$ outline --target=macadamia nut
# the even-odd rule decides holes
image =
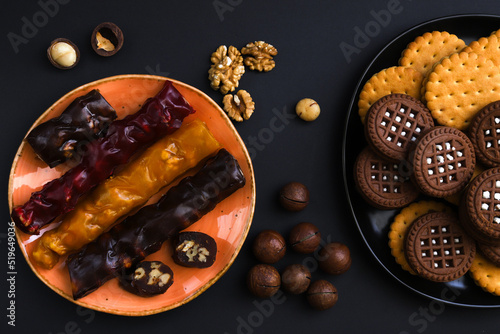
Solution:
[[[55,62],[56,62],[60,65],[65,67],[69,67],[73,65],[76,61],[77,55],[75,50],[72,46],[67,43],[63,42],[58,42],[52,46],[51,51],[51,55]]]
[[[316,119],[319,115],[320,113],[320,107],[318,103],[314,100],[309,98],[304,98],[297,103],[296,108],[296,112],[298,116],[302,119],[306,121],[312,121]]]
[[[77,46],[69,40],[64,38],[59,38],[54,40],[53,40],[47,50],[47,56],[52,65],[60,69],[70,69],[74,67],[79,62],[80,54]]]

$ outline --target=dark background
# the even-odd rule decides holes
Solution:
[[[191,1],[42,1],[3,2],[0,15],[1,117],[0,145],[2,152],[0,165],[4,228],[0,229],[0,261],[1,331],[25,333],[150,333],[269,333],[274,332],[405,333],[498,333],[500,309],[474,309],[439,303],[418,295],[397,282],[377,263],[362,240],[348,207],[342,176],[342,143],[344,127],[350,101],[359,79],[374,56],[391,40],[414,25],[443,16],[458,14],[500,14],[497,1],[413,1],[409,0],[309,1],[251,1],[247,0]],[[7,199],[8,175],[17,147],[36,118],[66,92],[91,81],[118,74],[154,74],[167,76],[197,87],[221,104],[222,95],[210,88],[207,76],[211,54],[220,44],[233,45],[239,48],[255,40],[267,41],[277,47],[276,68],[267,73],[246,72],[239,85],[254,97],[256,109],[252,119],[235,126],[250,149],[254,148],[253,160],[257,185],[256,211],[248,238],[235,262],[225,275],[204,293],[186,305],[160,314],[144,317],[123,317],[82,309],[61,297],[44,285],[30,270],[18,248],[16,254],[16,328],[7,325],[7,224],[10,220]],[[347,273],[333,278],[313,269],[313,277],[329,279],[339,290],[339,302],[331,309],[321,312],[311,310],[302,296],[281,295],[274,303],[256,299],[245,288],[245,274],[256,261],[250,251],[251,240],[263,229],[274,229],[286,235],[293,225],[301,221],[310,221],[319,227],[325,240],[343,242],[350,247],[353,259],[352,267]],[[305,96],[313,98],[321,105],[321,116],[314,122],[306,123],[296,117],[262,146],[252,146],[252,138],[258,138],[261,130],[269,127],[275,111],[292,113],[296,102]],[[115,22],[124,31],[125,42],[121,51],[113,57],[101,58],[90,48],[90,35],[94,27],[105,21]],[[62,71],[52,67],[44,55],[51,40],[65,36],[80,47],[81,61],[73,70]],[[280,187],[290,181],[304,182],[311,190],[311,202],[305,211],[291,214],[281,209],[276,200]],[[396,9],[365,44],[347,58],[340,49],[343,42],[353,46],[357,29],[363,29],[387,8]],[[21,35],[24,23],[40,16],[44,3],[57,3],[58,7],[15,52],[7,37],[10,32]],[[290,253],[276,265],[281,270],[288,263],[307,261],[306,257]]]

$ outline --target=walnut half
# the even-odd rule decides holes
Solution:
[[[244,74],[245,70],[243,63],[243,58],[237,48],[233,46],[226,47],[225,45],[221,45],[217,49],[211,56],[211,62],[213,63],[208,71],[209,75],[208,77],[211,82],[211,87],[216,90],[220,89],[223,94],[234,91],[237,86],[238,88],[240,77]]]
[[[266,72],[271,70],[275,67],[275,63],[273,57],[277,55],[278,52],[276,48],[270,44],[263,41],[255,41],[257,42],[250,43],[243,47],[241,51],[242,55],[247,55],[244,60],[244,64],[252,70],[264,71]]]
[[[244,119],[247,120],[250,118],[253,113],[255,108],[255,104],[252,99],[250,95],[247,91],[243,90],[239,90],[235,95],[229,94],[225,95],[223,99],[224,110],[225,110],[230,118],[238,122],[242,122]]]

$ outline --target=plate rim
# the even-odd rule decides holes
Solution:
[[[496,305],[488,305],[461,303],[448,300],[436,297],[415,288],[402,280],[383,263],[381,259],[377,256],[367,240],[365,235],[356,216],[352,203],[349,188],[346,164],[347,140],[348,127],[352,112],[357,102],[358,91],[365,82],[364,77],[372,70],[372,66],[383,53],[393,44],[401,38],[414,31],[425,26],[449,20],[471,18],[469,19],[490,18],[500,20],[500,15],[477,13],[479,14],[459,14],[439,17],[422,22],[407,29],[397,35],[389,42],[385,44],[383,48],[379,50],[363,71],[355,87],[344,122],[344,126],[342,148],[342,162],[344,189],[349,206],[349,210],[366,247],[368,248],[371,254],[377,261],[382,268],[392,277],[401,284],[410,290],[417,294],[436,301],[451,305],[469,308],[500,308],[500,302]]]
[[[26,144],[25,139],[29,132],[49,114],[53,108],[70,97],[74,94],[89,88],[100,84],[118,80],[135,79],[141,79],[165,81],[170,81],[176,85],[192,91],[204,98],[207,101],[218,111],[223,120],[229,128],[242,149],[245,159],[245,163],[250,172],[250,177],[246,177],[246,182],[250,183],[251,197],[249,209],[249,215],[241,235],[241,241],[235,249],[230,259],[215,276],[210,279],[202,286],[191,294],[179,301],[160,308],[143,311],[123,311],[85,303],[80,300],[75,300],[60,289],[52,284],[36,270],[33,263],[28,258],[28,254],[21,245],[22,243],[20,230],[15,227],[16,240],[25,260],[34,274],[48,287],[62,297],[77,305],[90,309],[110,314],[126,316],[146,316],[161,313],[181,306],[191,301],[203,293],[224,275],[234,262],[239,254],[247,237],[252,224],[255,211],[256,201],[256,186],[254,168],[247,147],[233,124],[226,114],[218,104],[204,92],[197,88],[181,81],[167,77],[155,75],[143,74],[121,74],[95,80],[79,86],[71,90],[59,98],[46,109],[34,122],[23,138],[16,152],[10,169],[8,187],[8,193],[9,217],[12,210],[13,198],[13,177],[23,149]]]

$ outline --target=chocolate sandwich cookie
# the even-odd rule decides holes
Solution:
[[[491,246],[483,244],[478,244],[478,247],[484,256],[494,264],[499,267],[500,267],[500,246]]]
[[[429,110],[425,106],[422,102],[408,95],[402,94],[391,94],[383,97],[376,102],[368,111],[365,123],[365,136],[372,149],[378,154],[391,161],[400,161],[406,159],[409,151],[422,133],[434,127],[434,121]]]
[[[460,208],[460,220],[465,230],[475,239],[480,243],[493,246],[500,246],[500,167],[495,167],[485,171],[472,180],[462,197]]]
[[[469,137],[474,147],[477,158],[481,163],[488,167],[495,167],[500,166],[500,100],[489,104],[479,111],[477,115],[473,119],[469,128]]]
[[[427,195],[440,198],[456,194],[466,187],[473,174],[476,161],[475,156],[474,149],[470,140],[463,132],[454,128],[438,126],[425,133],[418,142],[415,149],[412,161],[413,171],[412,179],[421,191]]]
[[[418,197],[419,193],[408,177],[401,173],[400,166],[396,163],[387,161],[381,158],[377,155],[367,146],[358,156],[355,163],[354,172],[354,179],[357,189],[368,203],[373,206],[382,209],[389,209],[400,208],[405,206],[412,202]]]
[[[419,217],[411,226],[406,236],[405,243],[405,251],[406,257],[411,268],[420,276],[429,280],[439,282],[447,282],[452,281],[464,275],[469,269],[474,259],[476,251],[475,241],[467,235],[467,233],[460,226],[457,215],[443,212],[434,212]]]

